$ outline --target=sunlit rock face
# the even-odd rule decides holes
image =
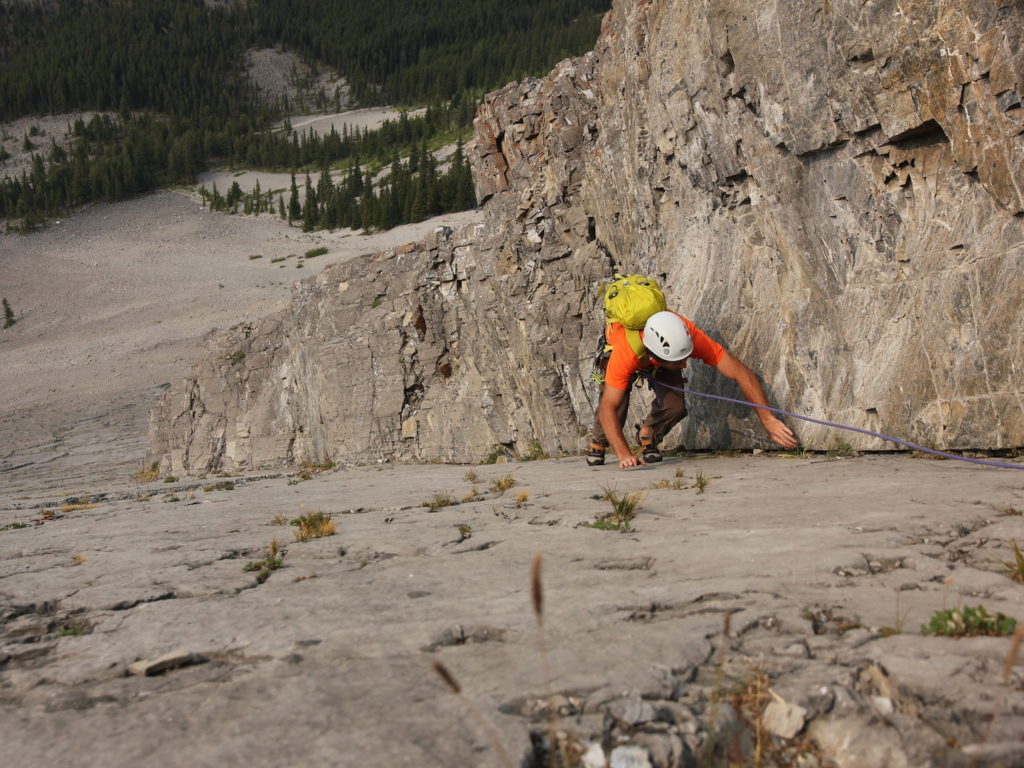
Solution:
[[[1024,108],[1024,8],[1019,3],[977,2],[690,3],[615,1],[592,53],[558,65],[547,78],[514,84],[488,96],[479,110],[472,153],[485,224],[330,268],[297,285],[289,311],[227,333],[207,358],[152,411],[149,457],[178,472],[255,468],[308,461],[481,460],[498,445],[509,454],[575,452],[585,444],[596,395],[588,374],[601,321],[594,290],[617,269],[660,275],[672,306],[693,319],[760,374],[773,403],[788,410],[941,448],[1002,448],[1024,445]],[[667,442],[693,448],[767,447],[749,408],[690,397],[691,416]],[[827,449],[841,440],[863,449],[895,447],[869,436],[794,421],[806,444]],[[700,363],[689,370],[691,389],[728,395],[739,392]]]

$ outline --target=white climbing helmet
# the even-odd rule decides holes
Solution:
[[[673,312],[667,311],[660,311],[650,316],[644,328],[643,339],[644,346],[657,357],[665,361],[676,362],[684,359],[691,355],[693,348],[692,340],[687,327],[681,318]]]

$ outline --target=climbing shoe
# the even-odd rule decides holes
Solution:
[[[586,458],[588,466],[602,466],[605,462],[605,455],[606,447],[596,442],[590,442],[589,451]]]
[[[636,441],[640,447],[643,460],[647,463],[657,463],[663,461],[663,456],[651,436],[641,436],[640,431],[640,425],[636,425]]]

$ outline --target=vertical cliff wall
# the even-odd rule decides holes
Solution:
[[[486,223],[460,232],[440,230],[427,242],[341,264],[297,285],[288,312],[226,333],[208,358],[151,412],[150,457],[175,472],[249,468],[306,461],[479,460],[498,445],[513,453],[577,451],[589,427],[595,393],[588,383],[590,360],[600,323],[593,291],[615,268],[661,275],[672,306],[695,320],[761,374],[771,397],[782,407],[947,448],[999,448],[1024,444],[1022,261],[1024,257],[1024,7],[1014,2],[707,2],[615,1],[592,54],[560,64],[547,78],[515,84],[488,96],[478,115],[473,160]],[[743,408],[696,400],[678,439],[691,448],[765,445],[757,422]],[[694,365],[691,387],[731,394],[730,385],[701,365]],[[822,428],[796,425],[806,441],[826,448],[834,436]],[[859,448],[885,448],[878,441],[841,434]]]

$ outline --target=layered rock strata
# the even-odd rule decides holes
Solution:
[[[595,393],[589,383],[590,361],[601,320],[593,293],[617,269],[660,275],[673,307],[688,315],[759,372],[779,407],[945,449],[1023,446],[1024,290],[1024,7],[1008,2],[739,3],[628,2],[615,0],[592,54],[562,63],[545,79],[513,84],[487,97],[478,114],[473,156],[484,225],[327,269],[296,286],[290,310],[228,333],[211,355],[152,411],[149,457],[174,472],[253,468],[283,463],[376,460],[480,460],[496,447],[518,454],[579,450],[592,417]],[[764,447],[764,436],[748,409],[691,397],[691,416],[677,434],[687,448]],[[893,447],[872,437],[796,423],[805,443],[826,449],[840,439],[862,449]],[[699,364],[690,369],[693,389],[730,395],[738,390]]]

